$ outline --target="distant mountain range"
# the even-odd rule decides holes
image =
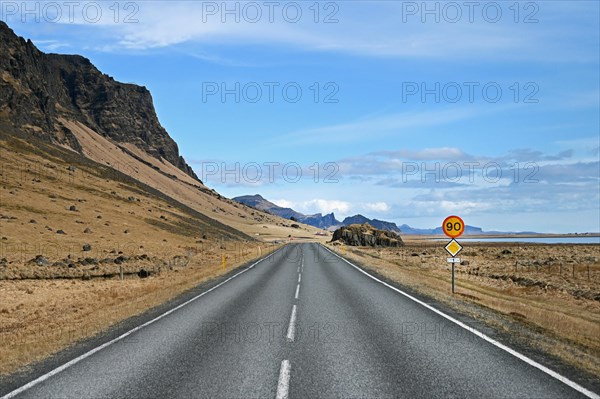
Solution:
[[[426,229],[414,228],[406,224],[402,224],[399,228],[395,223],[376,219],[370,219],[360,214],[347,217],[341,222],[336,219],[334,213],[323,215],[319,213],[311,215],[306,215],[289,208],[281,207],[267,200],[257,193],[256,195],[236,196],[233,200],[262,211],[288,219],[293,219],[299,222],[319,228],[333,230],[343,226],[368,223],[375,228],[406,235],[444,235],[441,226],[436,228]],[[466,225],[464,235],[493,234],[508,234],[505,232],[493,231],[485,232],[482,228],[468,225]],[[522,232],[520,233],[509,233],[512,234],[536,234],[533,232]]]
[[[233,200],[248,206],[288,219],[293,219],[299,222],[323,229],[328,229],[333,226],[341,225],[341,223],[335,219],[334,213],[323,215],[319,213],[312,215],[305,215],[290,208],[281,207],[267,200],[260,195],[256,194],[236,197]]]
[[[297,221],[303,223],[316,227],[324,229],[334,230],[340,227],[355,224],[361,224],[368,223],[372,226],[379,229],[399,233],[412,234],[403,232],[395,223],[374,219],[370,219],[360,214],[348,217],[342,221],[338,221],[335,217],[334,213],[323,215],[319,213],[311,215],[306,215],[289,208],[281,207],[267,200],[257,193],[256,195],[237,196],[233,200],[254,208],[288,219],[292,218]]]

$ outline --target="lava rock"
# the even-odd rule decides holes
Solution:
[[[139,273],[138,271],[138,276],[141,278],[146,278],[150,276],[151,274],[151,272],[144,269],[140,269]]]
[[[50,263],[46,258],[41,255],[37,255],[32,261],[33,262],[37,265],[40,266],[46,266],[50,264]]]
[[[130,259],[127,257],[122,255],[115,258],[114,263],[117,264],[121,264],[126,262]]]

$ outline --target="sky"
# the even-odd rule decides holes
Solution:
[[[151,91],[160,121],[179,145],[180,151],[204,183],[228,197],[257,193],[272,201],[308,214],[334,212],[339,220],[355,214],[423,228],[438,227],[446,216],[456,213],[468,224],[488,230],[555,232],[600,232],[600,3],[596,1],[450,2],[374,1],[110,1],[40,2],[0,1],[0,17],[18,34],[32,40],[42,51],[86,56],[103,72],[120,81],[144,85]]]

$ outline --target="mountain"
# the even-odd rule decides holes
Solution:
[[[73,233],[85,230],[79,225],[86,225],[106,242],[114,235],[117,242],[134,239],[161,253],[170,232],[180,239],[178,248],[190,247],[202,242],[223,240],[246,241],[255,239],[280,240],[299,233],[287,220],[243,206],[206,187],[180,155],[177,144],[161,125],[157,117],[150,92],[143,86],[118,82],[95,67],[90,60],[78,55],[47,54],[39,51],[31,41],[17,36],[4,22],[0,21],[0,154],[2,168],[2,215],[17,218],[4,220],[30,220],[34,214],[43,215],[48,229],[58,224],[71,240],[91,240]],[[28,242],[30,236],[42,248],[57,237],[37,232],[33,223],[26,228],[11,230],[13,243]],[[63,213],[72,206],[85,209],[79,213]],[[115,204],[99,205],[108,198]]]
[[[393,232],[397,234],[410,235],[444,235],[443,231],[441,227],[426,229],[412,227],[406,224],[402,224],[399,228],[395,223],[376,219],[370,219],[360,214],[348,217],[341,222],[335,219],[334,213],[325,215],[319,214],[309,215],[305,215],[290,208],[286,208],[280,207],[264,198],[260,194],[235,197],[233,200],[254,208],[288,219],[293,218],[298,221],[309,225],[325,229],[333,230],[343,226],[347,226],[355,224],[362,225],[367,223],[376,229]],[[486,232],[482,228],[468,225],[466,225],[464,235],[519,234],[536,234],[531,232],[511,233],[494,231]]]
[[[293,218],[298,221],[316,227],[326,229],[333,229],[354,224],[362,224],[367,223],[377,229],[399,233],[401,231],[395,223],[383,221],[375,219],[370,219],[360,214],[346,218],[341,222],[336,219],[334,213],[323,215],[319,213],[311,215],[306,215],[289,208],[281,207],[267,200],[259,194],[235,197],[233,200],[254,208],[288,219]]]
[[[117,143],[130,143],[159,160],[164,159],[194,179],[199,180],[192,169],[179,154],[178,146],[161,125],[155,111],[151,94],[145,87],[117,82],[111,77],[101,72],[87,59],[78,55],[45,54],[37,49],[31,41],[18,37],[4,22],[0,21],[0,99],[0,114],[20,130],[29,132],[49,142],[65,145],[80,152],[81,144],[69,122],[79,122],[103,136]]]
[[[281,207],[267,200],[259,194],[234,197],[233,200],[254,208],[288,219],[293,218],[299,222],[323,229],[335,229],[343,226],[347,226],[353,224],[362,224],[367,223],[371,226],[377,229],[398,233],[402,232],[395,223],[374,219],[370,219],[360,214],[346,218],[341,222],[336,219],[334,213],[323,215],[319,213],[311,215],[306,215],[289,208]]]
[[[301,221],[306,224],[324,229],[329,229],[332,227],[338,226],[340,223],[335,217],[334,213],[330,213],[325,215],[320,214],[322,213],[318,213],[313,215],[305,215]]]
[[[261,210],[286,219],[293,219],[299,222],[316,227],[325,229],[330,227],[339,225],[341,223],[336,220],[334,214],[332,213],[325,215],[319,213],[311,215],[305,215],[290,208],[281,207],[267,200],[258,194],[234,197],[233,200],[256,209]]]

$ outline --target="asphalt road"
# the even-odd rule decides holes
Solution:
[[[272,398],[278,397],[305,398],[386,398],[567,398],[586,397],[575,389],[405,296],[371,278],[316,244],[298,244],[288,246],[209,292],[121,339],[75,361],[71,365],[23,390],[16,398]]]

